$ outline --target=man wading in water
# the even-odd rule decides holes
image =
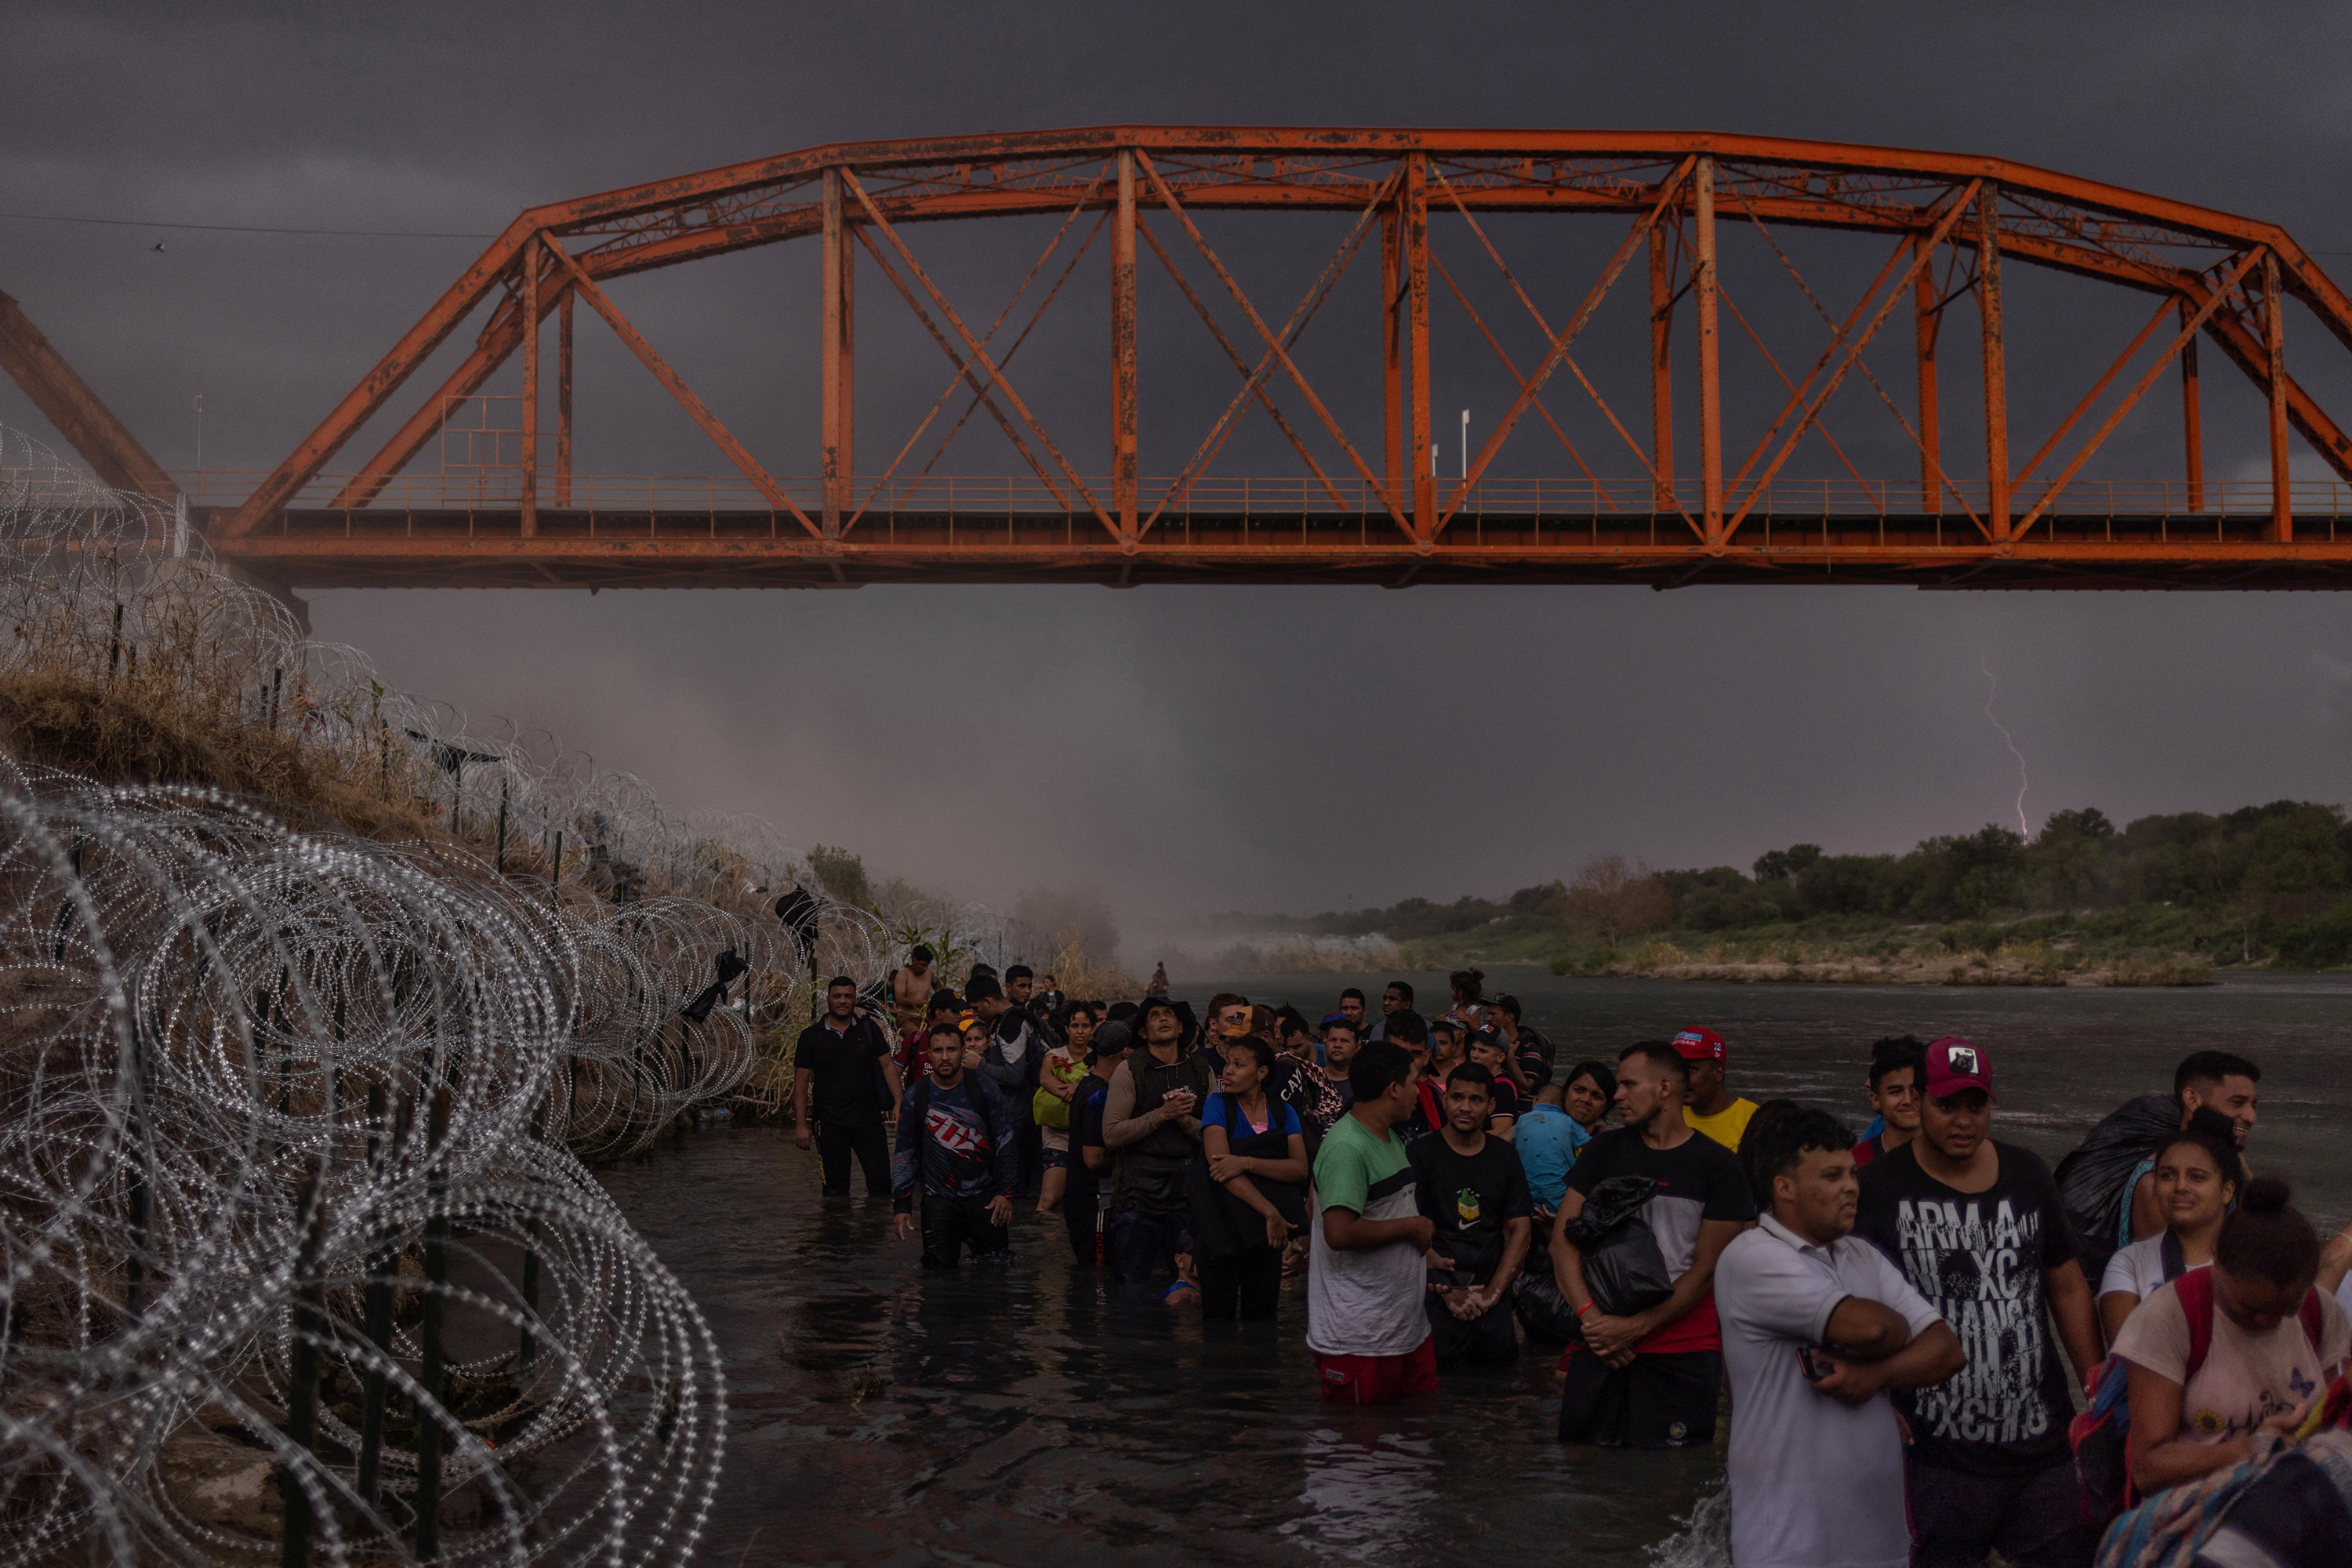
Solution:
[[[2098,1363],[2100,1347],[2091,1290],[2076,1262],[2076,1243],[2047,1165],[2027,1150],[1990,1139],[1994,1087],[1988,1055],[1966,1039],[1946,1037],[1926,1049],[1921,1134],[1863,1169],[1855,1233],[1879,1247],[1958,1335],[1969,1359],[1960,1374],[1936,1386],[1903,1391],[1896,1399],[1913,1437],[1907,1478],[1915,1568],[1973,1568],[1996,1548],[2014,1568],[2087,1568],[2100,1542],[2101,1525],[2083,1516],[2082,1491],[2068,1439],[2073,1385]],[[2053,1322],[2074,1374],[2045,1327]]]
[[[1736,1154],[1686,1124],[1683,1112],[1689,1079],[1687,1059],[1675,1046],[1650,1041],[1627,1049],[1617,1068],[1617,1101],[1625,1124],[1592,1137],[1569,1173],[1549,1247],[1558,1284],[1570,1308],[1577,1313],[1585,1343],[1566,1359],[1559,1435],[1563,1443],[1650,1448],[1711,1443],[1717,1426],[1723,1364],[1719,1326],[1711,1291],[1715,1268],[1725,1247],[1757,1216],[1750,1184]],[[1613,1316],[1594,1300],[1563,1223],[1576,1217],[1599,1183],[1615,1175],[1647,1178],[1656,1188],[1641,1211],[1675,1288],[1665,1301],[1629,1316]]]
[[[953,1026],[941,1024],[932,1031],[929,1076],[904,1095],[891,1170],[896,1237],[906,1241],[915,1232],[914,1201],[920,1189],[923,1268],[952,1268],[963,1246],[969,1245],[975,1261],[1001,1265],[1010,1261],[1011,1191],[1017,1178],[1017,1153],[1013,1142],[1013,1124],[1003,1098],[991,1080],[966,1070]]]

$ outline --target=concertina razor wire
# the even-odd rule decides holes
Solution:
[[[875,915],[824,896],[775,829],[751,818],[667,815],[641,779],[603,773],[540,735],[470,733],[455,712],[387,690],[356,651],[309,641],[278,600],[219,571],[182,520],[147,498],[113,492],[0,428],[1,674],[103,682],[232,730],[283,737],[314,766],[425,808],[448,834],[355,834],[323,810],[294,821],[209,786],[121,785],[0,757],[0,1561],[240,1562],[275,1552],[289,1529],[323,1562],[656,1563],[689,1556],[719,1479],[725,1380],[701,1312],[581,1163],[640,1150],[698,1105],[725,1100],[810,1016],[822,976],[848,973],[872,1001],[905,942]],[[950,920],[981,931],[987,912],[960,908]],[[796,881],[814,901],[780,919]]]

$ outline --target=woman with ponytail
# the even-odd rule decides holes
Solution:
[[[2313,1288],[2320,1261],[2320,1240],[2309,1222],[2292,1206],[2288,1184],[2267,1175],[2245,1183],[2237,1207],[2220,1226],[2210,1268],[2184,1272],[2147,1297],[2117,1333],[2115,1352],[2127,1363],[2132,1480],[2142,1495],[2232,1468],[2247,1458],[2258,1430],[2292,1434],[2313,1399],[2337,1376],[2352,1346],[2352,1324],[2334,1300]]]

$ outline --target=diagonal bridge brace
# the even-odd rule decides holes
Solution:
[[[1685,156],[1660,185],[1658,195],[1634,225],[1561,332],[1551,336],[1549,349],[1530,375],[1433,524],[1429,535],[1419,540],[1425,546],[1433,545],[1435,536],[1448,525],[1483,479],[1486,469],[1552,374],[1568,358],[1569,350],[1633,254],[1665,213],[1679,200],[1681,192],[1699,165],[1697,154]]]
[[[1973,180],[1952,203],[1923,243],[1906,238],[1901,246],[1911,250],[1913,259],[1890,289],[1866,328],[1848,342],[1834,372],[1808,405],[1775,455],[1756,479],[1737,511],[1726,520],[1718,545],[1728,542],[1831,399],[1874,335],[1931,262],[1934,253],[1975,201],[1984,183]],[[1856,315],[1881,285],[1875,280],[1856,309]],[[1809,389],[1821,374],[1818,366],[1802,385]],[[1802,388],[1791,406],[1802,398]]]
[[[985,395],[992,387],[1001,388],[1009,404],[1109,536],[1124,544],[1133,542],[1123,538],[1118,526],[1081,479],[984,348],[971,333],[850,169],[842,169],[843,184],[855,194],[869,218],[963,343],[971,360],[985,372],[985,379],[972,378],[974,390]]]
[[[573,290],[598,313],[729,458],[752,483],[773,510],[788,511],[813,538],[823,539],[823,531],[791,499],[616,308],[568,252],[551,236],[541,234],[536,237],[570,278]],[[524,266],[535,265],[526,247]]]
[[[1419,538],[1385,485],[1375,476],[1289,355],[1285,343],[1295,339],[1353,256],[1374,216],[1397,184],[1402,170],[1391,174],[1364,209],[1333,260],[1279,335],[1272,331],[1203,237],[1146,153],[1136,151],[1138,167],[1239,307],[1268,351],[1171,490],[1151,515],[1153,521],[1179,494],[1188,493],[1202,463],[1219,446],[1236,413],[1258,394],[1271,367],[1278,362],[1367,485],[1381,495],[1392,519],[1410,537]]]
[[[2054,478],[2012,532],[2020,539],[2038,521],[2156,380],[2205,325],[2231,289],[2268,252],[2268,247],[2258,245],[2250,248],[2213,289],[2192,317],[2059,475]]]

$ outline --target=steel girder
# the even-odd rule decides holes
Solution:
[[[1682,575],[1928,582],[2335,583],[2352,561],[2287,480],[2290,430],[2352,481],[2352,437],[2286,369],[2282,301],[2290,295],[2352,350],[2352,301],[2279,226],[1995,158],[1715,133],[1129,126],[824,146],[523,212],[300,445],[237,506],[214,509],[215,546],[300,581],[660,581],[1145,580],[1675,580]],[[604,295],[613,279],[808,236],[823,238],[823,473],[806,506],[752,458]],[[969,327],[901,235],[907,226],[1017,215],[1092,216],[1111,232],[1111,476],[1082,475],[1016,388],[990,334]],[[1003,428],[1050,501],[1034,522],[1067,537],[1034,556],[1014,542],[955,538],[855,482],[853,264],[859,249],[938,342],[971,405]],[[570,321],[584,299],[704,426],[757,493],[754,515],[694,541],[648,507],[638,539],[570,511]],[[2011,459],[2000,274],[2011,263],[2049,268],[2152,295],[2158,314],[2020,469]],[[1795,541],[1775,475],[1801,440],[1826,439],[1866,489],[1820,416],[1906,300],[1921,366],[1914,409],[1887,405],[1919,451],[1916,507],[1878,506],[1867,528],[1824,507],[1816,538]],[[1528,511],[1527,543],[1465,545],[1457,535],[1491,459],[1522,424],[1548,425],[1588,477],[1592,471],[1541,400],[1555,377],[1580,382],[1652,480],[1646,511],[1598,513],[1580,555],[1562,516]],[[1894,253],[1811,367],[1778,363],[1716,279],[1716,235],[1722,224],[1882,235]],[[1242,379],[1233,403],[1164,490],[1145,494],[1136,468],[1135,285],[1139,237],[1201,316]],[[520,348],[525,358],[524,495],[511,508],[457,509],[406,506],[397,537],[383,527],[387,488],[432,437],[454,399],[473,395]],[[1200,520],[1195,493],[1242,415],[1269,413],[1336,510],[1354,493],[1358,539],[1251,540],[1252,517]],[[1386,413],[1378,447],[1344,429],[1288,350],[1336,279],[1364,250],[1380,257]],[[1429,469],[1428,313],[1432,289],[1450,289],[1519,388],[1467,477],[1436,479]],[[1192,220],[1207,210],[1337,211],[1356,221],[1318,286],[1286,321],[1265,318]],[[2067,487],[2131,406],[2176,363],[2183,372],[2186,504],[2085,512]],[[2200,336],[2217,344],[2268,402],[2273,485],[2263,515],[2205,514],[2194,353]],[[1572,311],[1547,320],[1481,226],[1492,213],[1618,214],[1633,221],[1611,263]],[[1570,351],[1595,308],[1645,250],[1654,329],[1652,428],[1644,444],[1589,382]],[[1976,301],[1985,400],[1983,468],[1954,476],[1937,428],[1933,366],[1943,310],[1961,293]],[[1515,362],[1428,242],[1433,220],[1463,227],[1508,281],[1542,336],[1538,358]],[[1745,331],[1773,364],[1788,400],[1752,450],[1726,452],[1717,368],[1721,335]],[[453,332],[488,309],[464,360],[363,465],[318,498],[320,474]],[[1698,474],[1675,473],[1666,333],[1685,295],[1698,341]],[[554,510],[538,495],[538,322],[563,321]],[[2084,418],[2150,342],[2158,355],[2090,436]],[[1968,264],[1959,291],[1937,293],[1937,258]],[[1238,310],[1247,328],[1228,335],[1202,296]],[[1345,462],[1319,462],[1301,431],[1325,436]],[[1180,540],[1166,524],[1181,513],[1202,522]],[[1196,258],[1209,276],[1197,289],[1179,268]]]

